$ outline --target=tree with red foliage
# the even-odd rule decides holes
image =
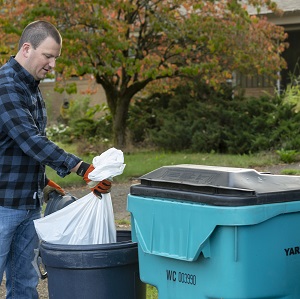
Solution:
[[[250,74],[274,75],[286,65],[280,55],[284,50],[286,37],[283,29],[258,16],[250,16],[247,12],[245,4],[251,4],[257,7],[266,6],[275,11],[277,6],[270,0],[251,0],[247,1],[227,0],[216,1],[188,0],[102,0],[95,1],[67,0],[57,0],[31,1],[17,0],[15,1],[1,1],[0,37],[5,33],[6,40],[0,40],[11,45],[27,23],[39,19],[48,20],[57,26],[63,36],[63,52],[57,63],[57,72],[67,75],[75,72],[79,76],[86,74],[92,74],[104,89],[113,120],[114,145],[119,148],[124,148],[125,142],[126,122],[130,103],[135,95],[151,84],[152,88],[163,82],[170,85],[179,81],[197,76],[204,82],[217,89],[232,76],[234,71]],[[6,51],[0,53],[6,55]]]

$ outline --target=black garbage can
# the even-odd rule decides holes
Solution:
[[[59,192],[53,191],[49,193],[49,199],[46,206],[44,213],[44,216],[46,216],[63,208],[76,201],[78,199],[69,193],[63,196],[58,193]]]
[[[140,281],[139,275],[137,243],[131,242],[131,231],[117,231],[117,243],[94,245],[59,245],[42,242],[40,246],[40,254],[47,271],[48,277],[48,290],[50,299],[146,299],[146,285]]]

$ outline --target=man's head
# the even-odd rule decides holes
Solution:
[[[38,49],[37,48],[47,37],[51,37],[55,40],[57,44],[61,45],[62,43],[62,39],[60,34],[56,28],[56,27],[51,24],[51,23],[44,21],[36,21],[27,25],[23,31],[19,42],[19,47],[18,49],[20,50],[23,44],[27,42],[31,44],[34,49]]]
[[[46,74],[54,68],[56,62],[56,58],[60,56],[61,49],[62,43],[62,39],[60,34],[56,28],[51,23],[44,21],[36,21],[26,26],[21,36],[19,43],[19,49],[15,59],[37,80],[41,80],[45,78]]]

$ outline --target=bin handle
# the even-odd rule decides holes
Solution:
[[[35,254],[34,258],[32,262],[32,264],[38,275],[41,280],[43,280],[47,278],[48,277],[45,266],[42,262],[42,261],[38,247],[37,249],[34,249],[34,254]],[[43,271],[43,273],[42,274],[41,267]]]

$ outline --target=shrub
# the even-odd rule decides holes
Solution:
[[[67,124],[61,124],[50,127],[47,128],[47,134],[50,139],[54,141],[66,142],[78,141],[82,145],[80,152],[87,154],[91,152],[95,152],[99,153],[99,150],[93,148],[97,148],[102,144],[106,148],[109,146],[110,142],[112,127],[111,115],[106,105],[96,105],[92,107],[90,105],[90,98],[87,97],[80,100],[72,101],[67,110],[64,111],[64,121]]]
[[[129,127],[133,143],[150,142],[159,148],[172,151],[183,150],[198,152],[208,152],[213,151],[221,153],[244,154],[281,148],[286,149],[298,149],[300,145],[300,117],[291,104],[284,102],[282,97],[276,96],[272,97],[266,96],[258,97],[232,96],[232,89],[225,87],[222,91],[216,92],[204,84],[196,82],[177,87],[172,93],[156,94],[136,101],[130,111]]]
[[[299,161],[299,152],[295,150],[277,150],[276,152],[279,156],[281,161],[283,161],[285,163],[292,163],[298,161]]]

